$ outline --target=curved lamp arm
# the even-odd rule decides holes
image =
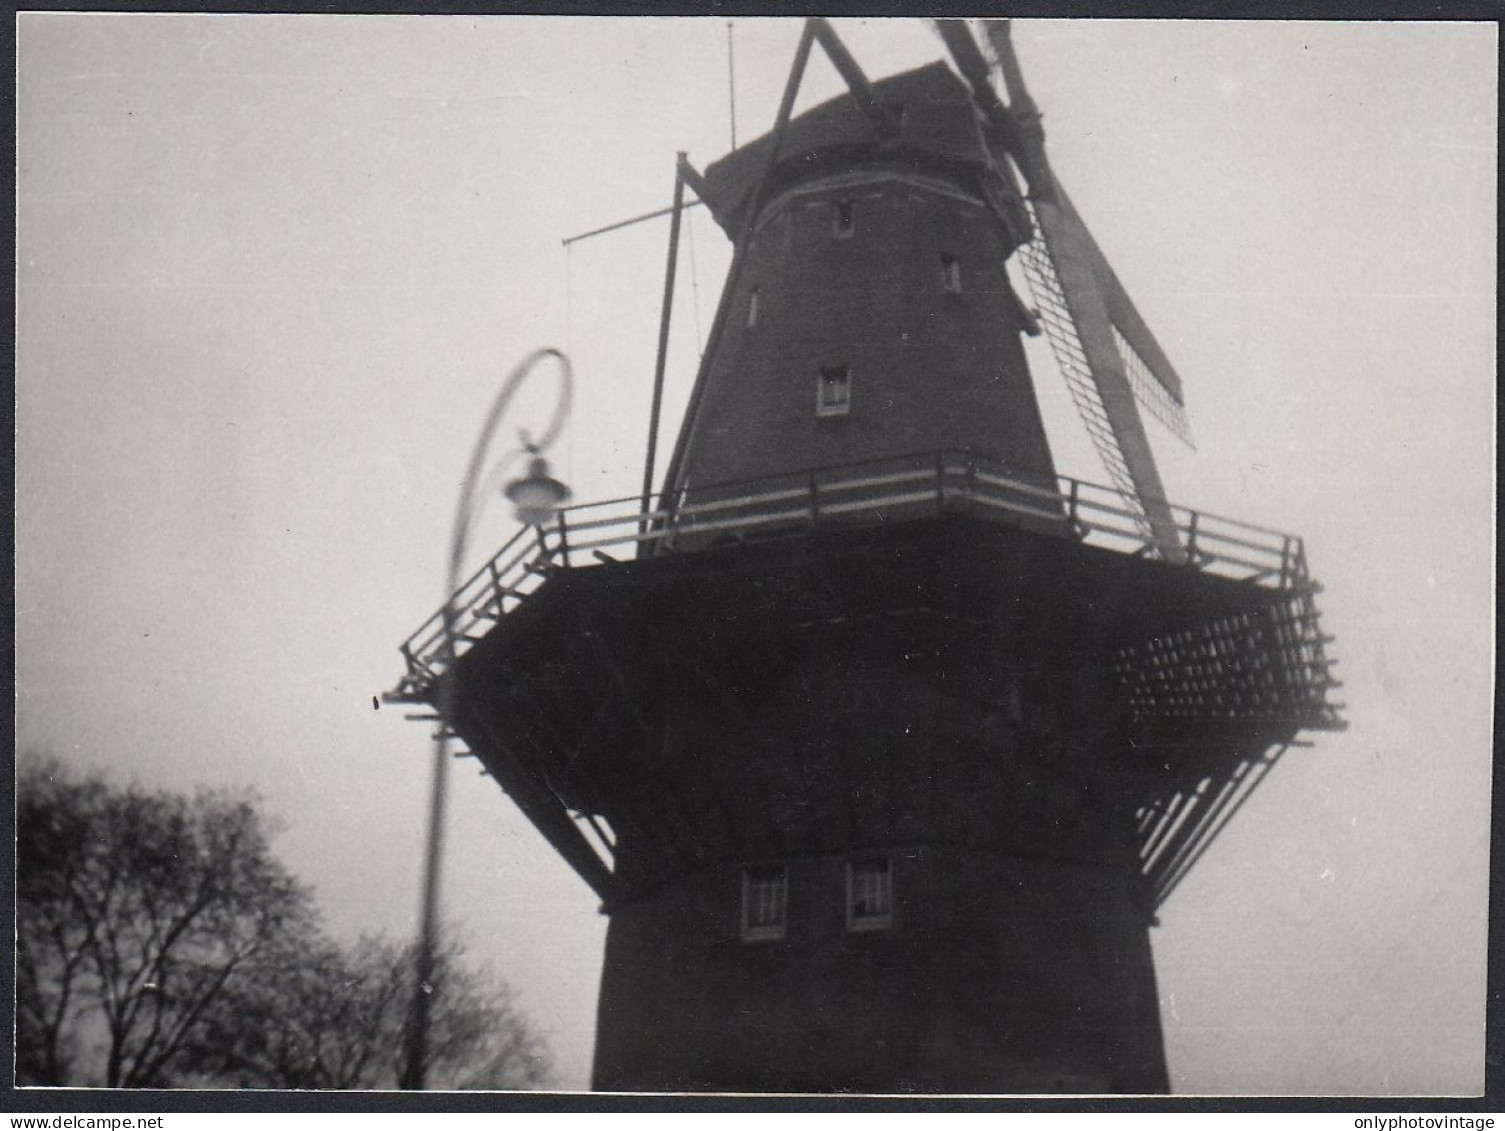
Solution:
[[[567,357],[557,349],[546,347],[535,351],[522,360],[506,377],[487,414],[467,467],[452,532],[446,591],[444,596],[447,619],[450,612],[450,602],[458,586],[474,504],[473,499],[497,427],[517,390],[538,364],[550,357],[558,363],[561,386],[554,412],[544,433],[536,440],[527,441],[529,449],[546,451],[557,439],[570,412],[573,394],[573,373]]]

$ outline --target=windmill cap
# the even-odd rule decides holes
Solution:
[[[789,121],[780,148],[780,159],[771,174],[764,201],[793,184],[871,163],[970,183],[989,160],[978,133],[970,90],[944,62],[937,62],[872,83],[876,99],[894,112],[899,124],[897,137],[885,142],[851,93],[827,101]],[[704,174],[716,220],[732,234],[765,166],[772,134],[765,134],[710,164]]]

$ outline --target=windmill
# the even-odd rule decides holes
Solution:
[[[1186,437],[1181,382],[1052,173],[1004,23],[983,25],[1008,102],[995,91],[986,52],[965,22],[937,24],[951,60],[871,82],[825,20],[806,21],[773,129],[700,171],[678,162],[670,266],[684,189],[692,190],[734,241],[732,263],[661,490],[654,496],[652,440],[642,497],[569,507],[553,523],[520,531],[402,646],[408,670],[392,698],[430,704],[597,895],[611,918],[599,1008],[595,1086],[612,1090],[1159,1091],[1168,1087],[1148,933],[1157,908],[1301,730],[1340,727],[1303,546],[1297,537],[1179,508],[1163,496],[1137,403]],[[1100,487],[1056,473],[1021,341],[1042,324],[1113,483]],[[794,116],[800,79],[817,44],[840,72],[849,93]],[[1034,310],[1015,293],[1004,265],[1017,252],[1033,288]],[[664,364],[662,336],[649,436],[656,435]]]

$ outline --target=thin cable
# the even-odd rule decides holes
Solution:
[[[565,330],[565,346],[564,353],[568,356],[573,356],[573,287],[572,248],[569,243],[565,243],[566,259],[565,281],[566,285],[565,308],[566,325]],[[565,465],[565,481],[574,481],[573,455],[574,430],[572,429],[566,438]]]
[[[572,352],[573,292],[572,252],[569,243],[565,243],[566,259],[565,282],[566,286],[565,305],[565,316],[566,320],[565,335],[565,352],[568,356]]]
[[[689,252],[692,289],[692,304],[693,308],[698,356],[703,356],[703,337],[701,329],[700,310],[700,293],[698,287],[698,274],[696,264],[693,214],[687,214],[687,222],[689,237]]]
[[[727,30],[728,58],[728,81],[730,112],[731,149],[735,149],[737,145],[736,136],[736,108],[735,85],[734,46],[733,22],[729,19],[726,24]]]

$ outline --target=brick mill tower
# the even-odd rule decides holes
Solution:
[[[1301,729],[1339,727],[1300,539],[1167,504],[1153,468],[1138,405],[1183,431],[1181,384],[1051,173],[1003,23],[938,25],[951,59],[871,84],[823,20],[808,21],[774,130],[698,172],[682,160],[679,174],[735,242],[733,263],[661,494],[569,509],[550,527],[522,531],[456,595],[458,658],[451,661],[438,615],[408,641],[400,700],[450,704],[445,722],[597,894],[609,919],[593,1083],[598,1089],[759,1091],[1160,1092],[1168,1088],[1149,935],[1156,908]],[[1058,475],[1021,341],[1044,330],[1114,483],[1102,488]],[[795,118],[790,108],[814,43],[836,64],[851,92]],[[1017,255],[1032,292],[1016,294],[1005,265]]]

